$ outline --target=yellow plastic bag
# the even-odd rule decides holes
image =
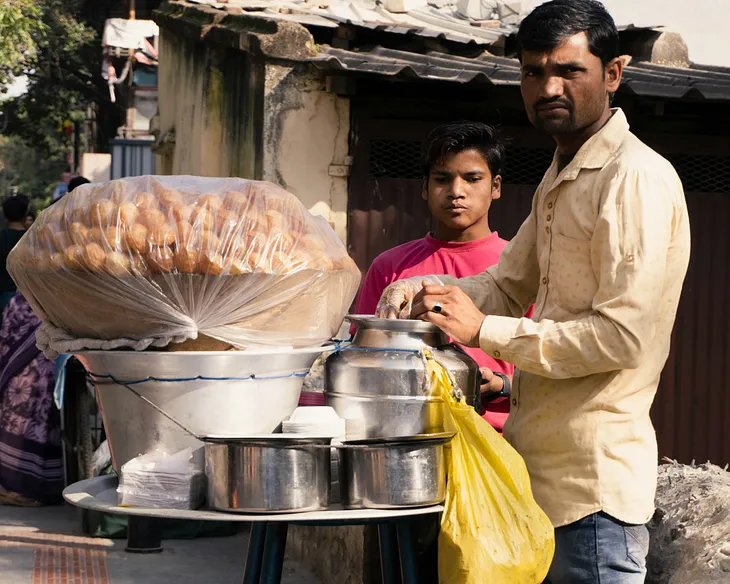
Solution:
[[[447,466],[448,478],[445,505],[438,545],[439,584],[535,584],[543,582],[549,569],[554,551],[554,531],[550,521],[534,500],[526,467],[520,455],[463,400],[455,398],[453,385],[446,370],[427,353],[427,364],[431,380],[432,394],[442,396],[445,403],[445,430],[457,433],[447,449]]]

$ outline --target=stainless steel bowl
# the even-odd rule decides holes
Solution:
[[[265,437],[242,438],[234,441],[210,442],[206,438],[206,474],[208,481],[208,505],[216,510],[244,513],[277,513],[320,510],[328,507],[330,492],[330,449],[322,447],[330,444],[331,438],[314,438],[291,435],[273,435]]]
[[[340,477],[343,505],[349,508],[396,508],[434,505],[443,501],[445,496],[446,476],[444,454],[444,446],[454,435],[441,433],[427,438],[421,437],[381,440],[375,439],[346,442],[340,453]]]

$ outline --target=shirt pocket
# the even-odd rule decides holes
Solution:
[[[597,291],[598,285],[593,269],[591,259],[591,240],[576,239],[554,232],[552,236],[549,275],[550,291],[556,303],[565,310],[573,314],[579,314],[591,310],[593,299]]]

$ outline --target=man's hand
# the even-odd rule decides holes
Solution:
[[[424,284],[436,284],[441,285],[441,281],[435,276],[428,276],[424,277],[417,277],[398,280],[389,285],[383,292],[376,308],[375,316],[379,318],[396,319],[407,319],[411,318],[411,311],[412,303],[417,294],[421,291]]]
[[[483,394],[495,394],[501,392],[504,388],[504,381],[500,376],[494,375],[491,369],[485,367],[480,368],[481,379],[480,392]]]
[[[411,318],[416,318],[433,323],[456,342],[462,345],[470,347],[479,347],[479,336],[481,327],[486,316],[480,312],[471,299],[459,287],[434,285],[423,281],[423,289],[414,296],[412,303]]]

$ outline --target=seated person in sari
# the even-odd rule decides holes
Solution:
[[[60,414],[53,401],[54,377],[54,365],[36,347],[35,332],[41,323],[21,294],[16,294],[5,308],[0,333],[0,503],[26,506],[59,503],[64,485],[64,473],[62,453]]]

